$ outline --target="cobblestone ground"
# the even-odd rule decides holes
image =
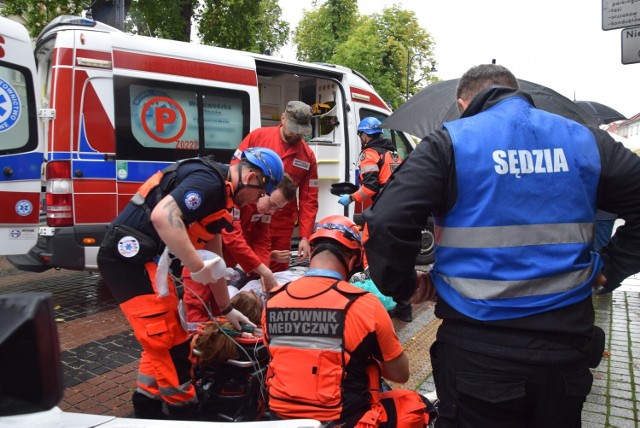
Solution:
[[[128,417],[133,416],[130,398],[135,386],[135,379],[140,350],[128,324],[98,275],[93,273],[51,270],[40,274],[23,272],[15,269],[0,256],[0,294],[30,291],[47,291],[53,293],[64,371],[65,394],[59,406],[66,411]],[[585,405],[583,416],[583,427],[638,427],[640,418],[638,400],[640,389],[636,376],[640,371],[640,275],[626,280],[621,288],[611,294],[594,297],[597,322],[607,333],[606,353],[599,367],[593,370],[594,385]],[[427,393],[434,390],[428,351],[440,322],[434,317],[432,304],[414,305],[414,320],[410,323],[394,320],[394,324],[411,362],[411,378],[404,387]]]

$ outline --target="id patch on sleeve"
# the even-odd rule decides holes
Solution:
[[[202,200],[202,195],[198,192],[194,191],[190,191],[185,194],[184,198],[184,202],[185,206],[189,211],[193,211],[200,207]]]
[[[313,180],[309,180],[309,187],[318,187],[319,185],[319,180],[315,179],[311,179]]]

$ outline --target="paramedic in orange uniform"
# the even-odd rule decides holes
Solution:
[[[362,262],[362,247],[360,233],[356,225],[345,216],[333,215],[319,221],[316,232],[309,238],[312,251],[309,269],[302,278],[271,290],[263,316],[265,342],[271,356],[266,383],[268,388],[269,408],[279,419],[310,418],[325,422],[333,421],[337,426],[352,427],[361,419],[376,427],[382,419],[380,406],[373,406],[368,369],[376,366],[376,384],[379,379],[378,364],[383,378],[402,384],[409,379],[409,363],[384,307],[375,295],[349,284],[345,279]],[[418,409],[416,426],[422,427],[425,406],[420,396],[412,391],[402,391],[412,398],[414,409]],[[387,427],[396,426],[391,415]],[[383,400],[383,405],[393,405],[393,401]],[[394,407],[402,415],[402,410]]]
[[[339,201],[342,205],[347,206],[354,201],[358,202],[373,201],[386,184],[394,170],[401,164],[402,160],[396,151],[396,148],[391,140],[382,137],[381,121],[373,117],[366,117],[360,123],[357,129],[362,148],[359,159],[359,177],[361,185],[357,191],[350,195],[341,195]]]
[[[283,162],[286,173],[290,175],[298,187],[298,198],[292,201],[272,216],[270,230],[271,234],[272,250],[290,250],[293,233],[297,221],[301,240],[298,249],[298,261],[303,261],[309,257],[309,246],[308,239],[313,230],[318,208],[318,178],[316,157],[313,152],[302,138],[312,132],[311,124],[312,112],[311,107],[301,101],[290,101],[281,117],[281,124],[276,127],[265,127],[256,129],[247,135],[240,145],[231,161],[232,165],[237,162],[239,154],[248,147],[261,146],[270,148],[280,155]],[[289,266],[288,260],[280,263],[272,258],[270,266],[273,272],[277,272],[287,270]]]
[[[271,195],[265,195],[256,202],[240,208],[234,208],[239,214],[239,219],[234,219],[232,231],[222,230],[223,255],[226,266],[235,267],[238,263],[244,271],[260,276],[267,290],[278,284],[268,266],[271,256],[271,243],[269,229],[271,215],[295,197],[295,185],[288,175],[284,173],[283,178],[278,187]],[[199,323],[211,321],[211,315],[219,315],[219,309],[208,286],[192,280],[191,275],[188,269],[184,269],[182,278],[184,287],[183,301],[188,331],[197,331]]]
[[[177,294],[171,279],[161,275],[156,278],[157,260],[167,247],[192,273],[194,279],[209,286],[224,315],[239,330],[241,323],[250,324],[249,320],[231,305],[224,275],[226,267],[220,257],[203,262],[194,245],[205,242],[208,248],[222,255],[220,230],[231,227],[233,220],[230,211],[234,204],[241,206],[254,202],[262,195],[275,189],[282,177],[282,164],[275,152],[257,147],[241,154],[241,162],[229,168],[206,157],[179,161],[156,173],[139,188],[136,194],[109,227],[98,253],[98,267],[104,281],[123,311],[143,349],[137,380],[137,388],[132,397],[135,416],[139,418],[163,419],[162,406],[165,402],[171,419],[196,419],[197,398],[189,370],[189,339],[179,320]]]
[[[340,204],[347,206],[354,201],[358,202],[373,201],[382,190],[396,168],[401,164],[402,160],[396,151],[394,144],[388,139],[382,137],[381,122],[375,117],[365,117],[358,126],[358,135],[362,145],[362,149],[359,159],[359,180],[361,184],[359,189],[353,193],[341,195],[339,199]],[[406,322],[412,322],[412,307],[408,301],[396,301],[396,306],[389,311],[390,315]],[[363,244],[368,238],[368,228],[366,223],[363,232]],[[365,255],[363,265],[365,269],[369,266]]]

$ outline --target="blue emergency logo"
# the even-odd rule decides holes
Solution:
[[[26,200],[21,200],[16,203],[15,208],[16,213],[20,215],[21,216],[27,216],[32,213],[33,208],[32,204],[30,201]]]
[[[199,193],[195,192],[189,192],[185,195],[184,200],[184,202],[187,209],[191,211],[195,210],[201,205],[202,199],[201,195]]]
[[[21,104],[19,96],[11,85],[3,79],[0,79],[0,132],[6,131],[13,127],[19,120],[21,112]]]

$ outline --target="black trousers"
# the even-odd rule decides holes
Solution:
[[[479,354],[436,341],[430,351],[436,389],[440,403],[436,427],[443,428],[459,427],[498,428],[552,427],[565,428],[580,427],[582,407],[590,391],[593,379],[586,360],[567,364],[543,365],[528,364]]]

